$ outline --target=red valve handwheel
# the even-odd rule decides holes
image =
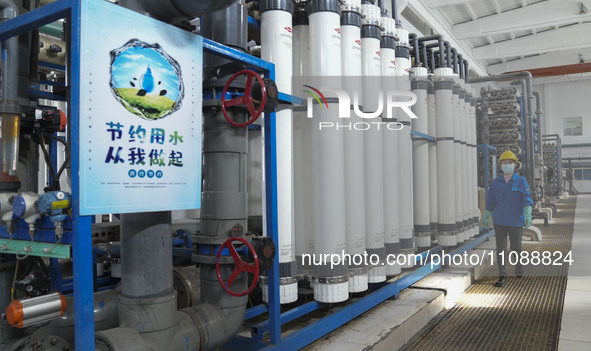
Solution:
[[[234,126],[239,127],[244,127],[253,123],[260,116],[264,109],[267,97],[265,84],[263,80],[256,72],[248,70],[242,70],[232,75],[225,85],[222,92],[221,99],[221,106],[222,112],[227,121]],[[231,83],[240,75],[246,75],[247,79],[245,89],[243,95],[227,101],[225,99],[226,95]],[[247,109],[251,117],[246,123],[236,123],[230,118],[226,110],[229,107],[240,105],[244,105]],[[262,100],[261,98],[259,109],[255,111],[254,102],[260,103],[259,101],[255,101],[252,96],[252,81],[253,77],[257,79],[261,87],[261,92]]]
[[[223,243],[220,247],[216,256],[216,274],[220,284],[230,295],[238,297],[247,295],[249,293],[254,289],[258,281],[259,275],[259,261],[255,250],[251,244],[245,239],[238,237],[232,237],[223,242]],[[221,276],[220,269],[220,260],[221,252],[227,247],[234,261],[235,265],[234,269],[227,282],[224,282]],[[249,273],[253,273],[254,275],[253,281],[246,291],[237,292],[230,289],[231,286],[241,273],[245,271]],[[254,260],[254,265],[244,262],[241,258],[232,244],[233,241],[239,241],[246,245],[251,253]]]

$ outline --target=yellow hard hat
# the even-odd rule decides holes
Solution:
[[[516,156],[512,151],[508,150],[505,150],[501,155],[498,160],[499,164],[502,160],[507,160],[507,159],[516,161],[515,162],[515,163],[519,163],[519,162]]]

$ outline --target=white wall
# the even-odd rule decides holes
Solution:
[[[591,143],[591,80],[583,80],[554,83],[548,83],[541,85],[534,85],[534,90],[539,91],[542,96],[546,125],[543,128],[544,134],[560,134],[563,144],[574,144]],[[582,117],[583,123],[583,136],[564,136],[562,119],[566,117]],[[588,149],[587,156],[591,156],[591,149]]]
[[[575,79],[564,82],[564,81],[554,83],[550,80],[545,80],[543,84],[537,84],[540,80],[534,80],[534,90],[539,91],[542,96],[545,125],[543,128],[543,134],[559,134],[563,145],[574,144],[591,144],[591,79]],[[583,127],[583,136],[564,136],[563,132],[563,117],[582,117]],[[563,148],[562,153],[563,158],[568,157],[591,157],[591,146],[584,147],[567,147]],[[591,181],[577,182],[577,187],[580,192],[591,192]]]

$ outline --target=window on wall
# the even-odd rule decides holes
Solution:
[[[581,136],[583,135],[582,126],[582,117],[566,117],[568,118],[563,118],[563,135],[566,136]]]

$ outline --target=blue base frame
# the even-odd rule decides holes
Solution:
[[[351,303],[346,306],[336,310],[326,317],[314,322],[282,339],[277,343],[263,341],[264,333],[271,330],[272,325],[277,322],[270,319],[255,325],[251,330],[252,338],[236,337],[223,347],[224,351],[265,350],[298,350],[308,345],[385,301],[399,296],[400,292],[414,284],[442,267],[441,263],[433,265],[429,264],[419,267],[401,278],[391,283],[383,284],[379,288],[357,301]],[[325,305],[316,301],[312,301],[290,310],[280,315],[280,321],[282,325],[294,320]],[[494,230],[481,230],[479,236],[469,243],[453,250],[449,256],[461,255],[494,236]],[[436,247],[422,253],[422,257],[440,251],[442,247]],[[264,306],[259,306],[249,309],[264,313]],[[250,313],[247,317],[252,317],[261,313]]]

